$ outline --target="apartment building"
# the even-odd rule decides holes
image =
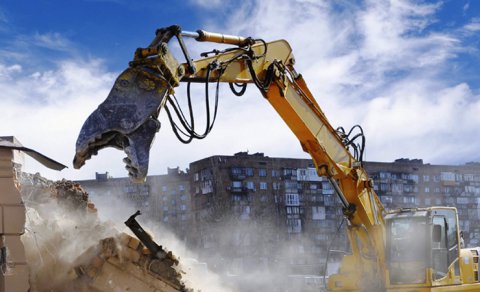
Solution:
[[[283,267],[285,274],[321,275],[327,266],[325,262],[337,262],[349,249],[341,205],[328,180],[318,176],[311,159],[272,158],[260,153],[250,154],[243,151],[231,156],[213,156],[190,163],[189,172],[182,172],[177,169],[170,169],[167,175],[149,176],[145,185],[132,185],[128,179],[113,179],[98,174],[96,181],[80,182],[88,190],[108,194],[115,193],[127,198],[159,221],[169,226],[199,253],[200,260],[207,262],[211,268],[233,275],[248,271],[267,271]],[[375,190],[387,210],[391,209],[430,206],[436,205],[457,207],[466,245],[480,246],[479,208],[480,180],[480,163],[453,166],[424,164],[421,159],[399,159],[391,163],[377,162],[365,162],[364,167],[374,181]]]
[[[228,262],[227,266],[220,267],[235,273],[259,268],[272,269],[280,265],[284,267],[287,274],[317,274],[324,269],[328,246],[336,236],[338,244],[329,246],[337,250],[346,250],[345,233],[336,231],[342,219],[341,207],[330,185],[326,179],[318,176],[311,160],[307,159],[277,158],[270,158],[261,153],[249,154],[244,151],[231,156],[214,156],[190,163],[192,202],[194,216],[193,229],[191,242],[196,242],[198,250],[203,250],[205,255],[210,254],[214,251],[226,251],[225,255],[218,255],[217,262]],[[226,229],[235,231],[233,233],[221,232]],[[332,255],[332,259],[340,255]]]
[[[438,165],[424,164],[421,159],[398,159],[392,163],[371,162],[365,163],[365,168],[375,182],[375,190],[380,199],[387,209],[430,206],[448,206],[457,207],[460,224],[460,228],[463,232],[464,240],[467,246],[480,246],[480,163],[468,163],[464,165]]]

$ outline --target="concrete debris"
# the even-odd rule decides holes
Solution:
[[[55,189],[53,195],[60,203],[65,205],[69,208],[71,208],[79,210],[96,211],[95,207],[93,203],[89,201],[88,194],[79,184],[74,182],[63,179],[63,180],[55,182],[53,185]]]
[[[27,214],[25,233],[21,238],[25,246],[26,259],[30,270],[30,281],[31,291],[193,291],[186,288],[182,281],[177,259],[171,252],[165,251],[166,257],[160,259],[151,257],[149,252],[138,239],[116,230],[111,223],[99,221],[96,207],[89,199],[88,194],[79,184],[66,180],[54,182],[37,175],[21,173],[18,178]]]
[[[119,290],[142,291],[189,291],[181,281],[181,274],[176,269],[178,262],[172,254],[161,260],[150,257],[150,252],[136,239],[126,234],[122,234],[118,237],[112,237],[101,240],[99,244],[88,249],[85,253],[78,257],[79,261],[74,268],[76,280],[73,282],[78,283],[86,288],[93,288],[99,291],[115,291]],[[84,259],[90,259],[86,263]]]

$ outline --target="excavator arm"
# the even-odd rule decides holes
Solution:
[[[107,99],[89,116],[81,130],[77,141],[74,167],[79,168],[93,155],[106,146],[125,150],[126,155],[125,162],[131,178],[141,181],[147,176],[150,146],[160,125],[156,118],[164,109],[169,114],[167,105],[172,102],[173,90],[183,82],[223,82],[233,84],[243,89],[248,82],[256,85],[267,102],[271,104],[299,140],[303,149],[311,155],[319,174],[328,178],[342,203],[345,216],[348,220],[348,234],[353,254],[345,257],[339,274],[330,277],[328,289],[342,291],[372,291],[385,289],[385,260],[384,252],[385,230],[383,218],[383,207],[373,189],[373,184],[366,173],[358,156],[351,153],[349,149],[350,143],[342,133],[333,128],[307,86],[303,77],[294,70],[295,61],[289,44],[283,40],[268,42],[258,39],[238,37],[201,31],[184,33],[177,25],[157,30],[155,38],[147,48],[138,48],[129,67],[117,79]],[[191,59],[184,41],[184,37],[192,37],[198,40],[233,45],[225,49],[202,54],[202,58],[195,60]],[[177,39],[186,62],[179,62],[172,54],[169,43],[173,37]],[[205,135],[197,135],[196,138],[203,138],[208,132],[208,128]]]

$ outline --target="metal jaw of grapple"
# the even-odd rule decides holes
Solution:
[[[129,67],[117,79],[107,98],[88,118],[81,129],[76,145],[76,152],[73,164],[76,169],[82,167],[91,156],[97,154],[98,150],[107,147],[112,147],[123,150],[128,155],[124,160],[130,177],[134,180],[140,182],[144,181],[148,171],[149,151],[156,133],[160,129],[160,124],[157,119],[160,109],[165,104],[167,97],[179,83],[185,71],[170,52],[167,44],[173,37],[177,38],[187,61],[187,68],[189,73],[194,73],[194,67],[183,42],[180,27],[175,25],[157,30],[155,38],[147,48],[138,48],[135,53],[134,60],[130,62]]]
[[[123,150],[127,155],[124,161],[130,177],[136,181],[143,182],[148,172],[149,151],[155,135],[160,127],[160,123],[157,119],[158,113],[167,96],[168,86],[164,80],[153,75],[144,67],[129,67],[117,78],[113,87],[105,101],[88,117],[81,130],[76,143],[76,152],[73,163],[76,169],[81,168],[92,155],[96,155],[99,150],[106,147],[112,147]]]

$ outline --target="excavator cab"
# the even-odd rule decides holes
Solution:
[[[420,285],[433,286],[442,285],[446,282],[454,282],[459,276],[459,248],[457,212],[455,208],[438,207],[430,208],[402,209],[390,213],[385,216],[386,228],[386,254],[388,274],[387,280],[392,287],[399,285]]]

